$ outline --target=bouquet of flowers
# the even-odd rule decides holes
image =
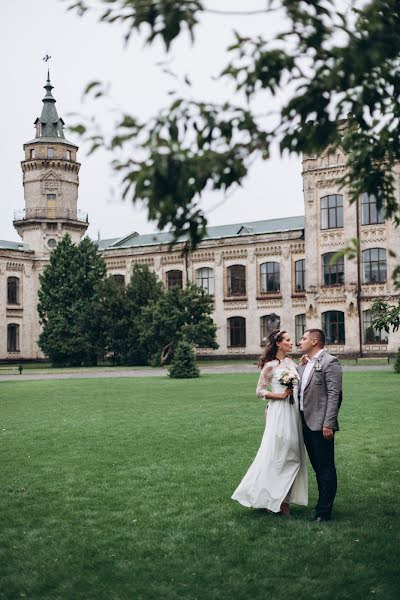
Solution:
[[[293,390],[294,386],[298,384],[299,382],[297,375],[288,369],[284,369],[278,378],[279,383],[284,386],[288,388],[289,390]],[[294,399],[292,393],[289,397],[290,404],[294,404]]]

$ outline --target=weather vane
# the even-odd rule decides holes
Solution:
[[[47,54],[46,53],[42,60],[46,62],[47,63],[52,57]]]

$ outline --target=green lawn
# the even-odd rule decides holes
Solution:
[[[99,365],[95,367],[54,367],[48,362],[31,362],[23,363],[23,374],[31,373],[32,371],[38,374],[76,372],[87,372],[125,370],[151,369],[152,367],[118,365],[114,366],[109,362],[99,362]],[[248,359],[234,358],[232,359],[201,359],[197,361],[200,368],[208,367],[237,366],[256,366],[257,359]],[[365,357],[356,359],[354,358],[340,359],[342,364],[346,366],[366,365],[369,366],[385,366],[389,364],[394,365],[395,358],[379,357],[371,358]],[[18,368],[19,362],[7,363],[0,364],[0,374],[8,375],[13,374],[18,375]]]
[[[400,376],[392,372],[346,373],[340,433],[337,438],[338,492],[333,523],[315,526],[309,520],[315,499],[315,483],[311,480],[310,508],[295,508],[292,521],[259,510],[245,509],[229,498],[255,454],[263,431],[263,402],[254,397],[257,374],[211,375],[184,382],[166,378],[74,380],[0,383],[1,536],[0,557],[0,599],[77,600],[223,599],[228,600],[364,600],[369,598],[398,599],[399,549],[399,456]]]

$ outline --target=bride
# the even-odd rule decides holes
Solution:
[[[267,345],[261,357],[259,365],[262,369],[256,392],[258,397],[268,400],[266,426],[260,447],[254,460],[232,497],[245,507],[265,508],[272,512],[290,516],[290,503],[308,505],[308,487],[301,419],[298,406],[298,385],[292,391],[279,383],[279,377],[285,368],[297,375],[296,365],[292,359],[286,356],[294,346],[287,332],[275,330],[269,336]],[[294,405],[288,400],[292,392],[294,397]]]

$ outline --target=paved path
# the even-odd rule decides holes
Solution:
[[[53,373],[37,373],[33,372],[21,374],[0,374],[0,381],[25,381],[48,380],[77,379],[106,378],[123,378],[146,377],[164,377],[168,376],[168,370],[160,368],[147,369],[124,370],[102,370],[73,372],[73,371]],[[201,368],[201,373],[206,374],[250,373],[256,374],[257,370],[256,366],[237,363],[230,365],[209,366]],[[344,366],[344,371],[390,371],[394,368],[390,365],[362,365],[358,366]]]

